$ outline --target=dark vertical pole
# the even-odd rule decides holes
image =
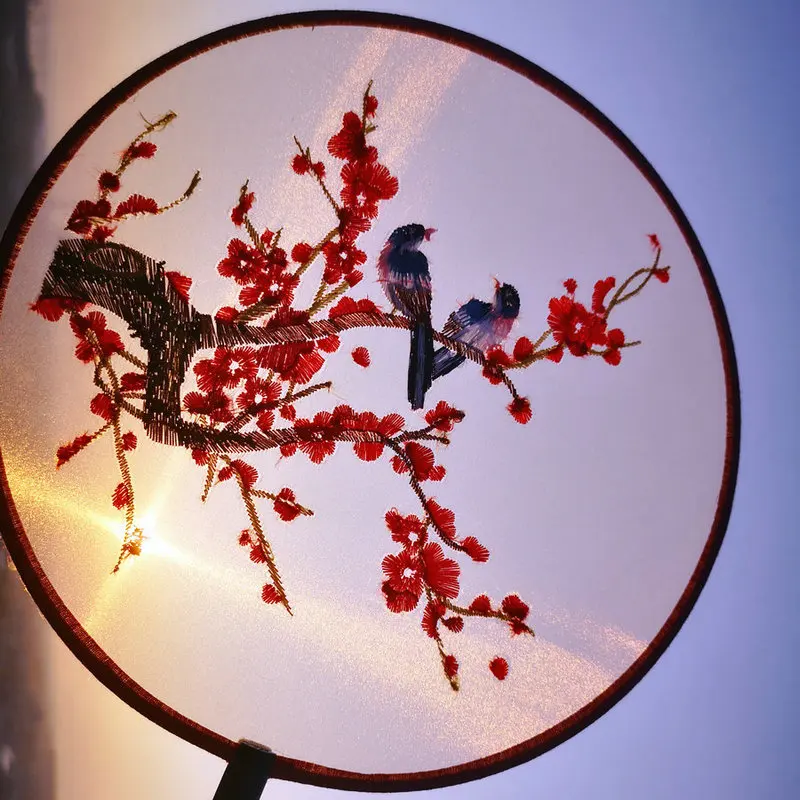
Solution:
[[[259,744],[245,740],[239,740],[234,756],[230,760],[215,794],[213,800],[259,800],[272,769],[276,756],[271,750]]]

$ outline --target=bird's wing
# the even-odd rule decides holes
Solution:
[[[430,317],[431,299],[432,290],[427,258],[419,251],[407,251],[400,254],[390,254],[388,259],[389,273],[386,287],[392,302],[399,311],[410,318]]]
[[[464,334],[473,326],[481,322],[489,317],[491,313],[492,307],[490,303],[473,298],[451,314],[442,331],[444,335],[461,339]]]
[[[419,285],[415,282],[410,282],[411,286],[405,282],[399,282],[392,285],[393,302],[404,315],[413,320],[419,319],[430,318],[431,302],[431,292],[429,281],[427,287]]]
[[[457,337],[463,328],[463,324],[458,315],[458,311],[457,311],[450,314],[450,315],[442,330],[443,335],[450,337]]]

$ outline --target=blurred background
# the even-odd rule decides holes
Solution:
[[[317,3],[191,0],[113,4],[90,0],[5,0],[0,11],[0,113],[0,226],[4,224],[40,161],[84,111],[130,72],[181,43],[234,22],[290,11],[340,7],[388,11],[432,19],[480,35],[516,51],[564,80],[613,120],[655,166],[689,217],[714,269],[731,322],[740,369],[743,411],[742,459],[734,513],[718,562],[694,612],[668,651],[638,687],[602,719],[564,745],[526,765],[475,784],[435,792],[441,797],[666,798],[786,798],[800,795],[800,766],[795,756],[799,680],[793,657],[798,649],[797,496],[800,474],[795,304],[800,294],[793,235],[800,221],[797,98],[800,69],[796,40],[800,11],[795,2],[623,2],[386,1]],[[13,571],[0,566],[0,799],[211,798],[225,764],[164,732],[123,705],[84,670],[40,618]],[[272,782],[263,796],[294,798],[334,796],[331,791]]]

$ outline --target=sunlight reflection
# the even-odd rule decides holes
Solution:
[[[152,506],[148,511],[141,515],[136,515],[135,523],[144,533],[140,558],[149,554],[163,557],[175,560],[183,564],[191,563],[191,557],[167,541],[163,534],[159,529],[157,513]],[[124,540],[125,522],[87,509],[86,515],[89,520],[116,538],[121,544]],[[127,564],[133,563],[137,558],[125,560],[120,568]]]

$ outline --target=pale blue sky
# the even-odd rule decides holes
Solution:
[[[794,3],[626,2],[408,2],[371,2],[369,8],[427,17],[478,34],[516,51],[554,73],[596,105],[628,135],[660,173],[689,217],[715,272],[731,322],[740,367],[743,413],[742,458],[734,513],[718,562],[692,616],[660,662],[634,691],[602,719],[564,745],[526,765],[475,784],[436,792],[443,797],[664,798],[784,798],[800,792],[800,772],[793,748],[800,726],[789,710],[798,702],[798,680],[792,657],[799,643],[795,614],[800,596],[794,576],[799,548],[791,536],[797,526],[798,426],[791,414],[798,401],[798,359],[793,349],[794,307],[800,281],[790,261],[789,231],[798,225],[798,204],[793,194],[800,178],[796,148],[800,126],[795,108],[800,70],[794,35],[800,17]],[[130,7],[138,55],[115,80],[174,45],[234,21],[313,6],[299,3],[238,2],[215,6],[173,2],[163,24],[153,2]],[[153,775],[142,797],[168,796],[182,770],[203,773],[210,798],[221,763],[178,743],[164,777]],[[264,797],[325,797],[328,791],[271,782]],[[96,97],[77,98],[72,120]],[[123,28],[108,32],[131,49]],[[164,733],[153,731],[153,743],[169,747]],[[187,796],[203,796],[195,778]],[[342,1],[315,7],[359,7]],[[141,734],[149,722],[130,722]],[[140,755],[146,762],[152,755],[144,745]],[[81,759],[80,746],[70,749],[74,759]],[[120,749],[119,775],[126,774]]]

